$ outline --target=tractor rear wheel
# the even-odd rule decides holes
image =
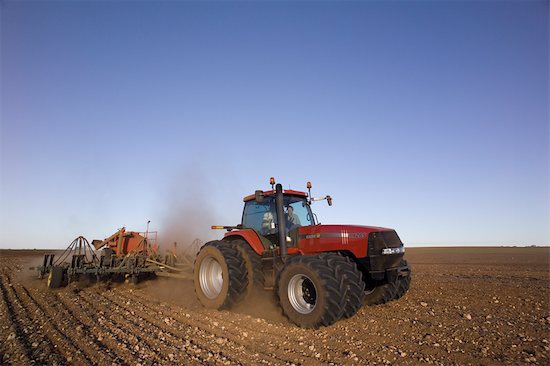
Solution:
[[[235,240],[231,242],[239,252],[244,259],[245,265],[247,271],[248,279],[248,284],[246,292],[246,298],[256,291],[263,290],[264,282],[264,277],[262,267],[261,257],[256,253],[246,241],[242,240]]]
[[[47,286],[52,289],[61,287],[63,283],[64,277],[64,268],[59,266],[53,266],[49,274],[47,282]]]
[[[204,307],[215,309],[228,309],[240,301],[245,294],[248,283],[246,269],[243,258],[237,249],[219,242],[216,242],[202,247],[197,256],[194,266],[194,284],[196,295]]]
[[[363,281],[362,274],[357,267],[357,265],[349,258],[336,253],[328,253],[322,255],[332,268],[343,276],[344,281],[344,285],[346,289],[345,300],[342,317],[346,319],[351,317],[356,314],[359,309],[363,306],[365,299],[365,282]]]
[[[279,276],[277,294],[284,313],[290,321],[301,327],[317,329],[321,326],[327,326],[338,320],[341,316],[345,301],[345,290],[342,276],[333,269],[325,258],[317,256],[298,256],[289,260]]]

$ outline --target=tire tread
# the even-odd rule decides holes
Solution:
[[[317,275],[320,281],[315,285],[318,287],[317,296],[324,296],[318,303],[324,303],[324,309],[318,314],[311,313],[306,315],[300,314],[293,310],[292,306],[284,303],[287,301],[286,296],[281,296],[281,291],[286,291],[279,287],[276,292],[284,314],[293,323],[301,327],[317,329],[321,326],[328,326],[339,320],[342,315],[345,302],[345,289],[343,276],[332,268],[327,259],[321,256],[296,256],[288,261],[282,271],[277,282],[278,286],[280,285],[280,277],[287,271],[296,266],[304,266],[308,268]]]
[[[365,284],[363,280],[362,275],[357,266],[350,258],[338,253],[327,253],[323,255],[330,266],[343,277],[345,290],[346,291],[342,291],[345,302],[343,307],[342,318],[346,319],[351,317],[356,314],[359,309],[363,306],[365,298]]]

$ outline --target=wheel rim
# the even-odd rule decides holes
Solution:
[[[220,293],[222,289],[223,284],[222,268],[216,259],[209,257],[204,259],[200,266],[199,279],[200,285],[203,292],[206,297],[210,299],[215,299]]]
[[[288,294],[289,302],[296,311],[302,314],[309,314],[314,310],[317,302],[317,291],[315,285],[311,279],[305,275],[301,274],[297,274],[292,277],[288,285]]]

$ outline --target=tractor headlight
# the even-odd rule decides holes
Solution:
[[[382,250],[382,254],[384,255],[388,255],[395,254],[404,253],[405,249],[404,246],[400,246],[402,247],[392,248],[386,248]]]

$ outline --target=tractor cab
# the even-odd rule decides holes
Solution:
[[[254,195],[245,197],[245,202],[241,224],[243,228],[247,228],[255,230],[261,235],[267,237],[274,235],[276,236],[279,228],[276,205],[275,194],[273,191],[265,191],[261,200],[256,200]],[[306,193],[297,191],[283,190],[284,222],[281,226],[285,231],[285,235],[301,226],[308,226],[315,225],[315,220],[308,202]]]
[[[328,196],[317,198],[311,197],[311,183],[307,182],[308,193],[289,189],[284,191],[279,183],[278,185],[280,192],[275,189],[275,179],[271,176],[270,181],[272,189],[268,191],[257,190],[253,195],[246,196],[243,200],[245,203],[240,229],[251,229],[255,231],[263,242],[266,249],[276,246],[284,248],[287,246],[294,247],[298,244],[298,232],[300,228],[306,227],[316,226],[315,218],[311,209],[311,202],[326,199],[330,206],[332,203],[332,198]]]
[[[231,240],[237,237],[243,237],[259,255],[278,248],[277,255],[285,256],[287,247],[298,247],[300,233],[312,231],[307,229],[319,226],[311,209],[311,205],[314,201],[325,200],[332,206],[332,199],[329,195],[322,197],[311,197],[311,183],[307,181],[307,192],[292,190],[283,190],[281,184],[275,184],[275,180],[272,176],[269,181],[273,189],[265,191],[257,189],[254,194],[244,197],[244,208],[241,223],[235,226],[212,226],[212,229],[224,229],[228,231],[224,236]]]

